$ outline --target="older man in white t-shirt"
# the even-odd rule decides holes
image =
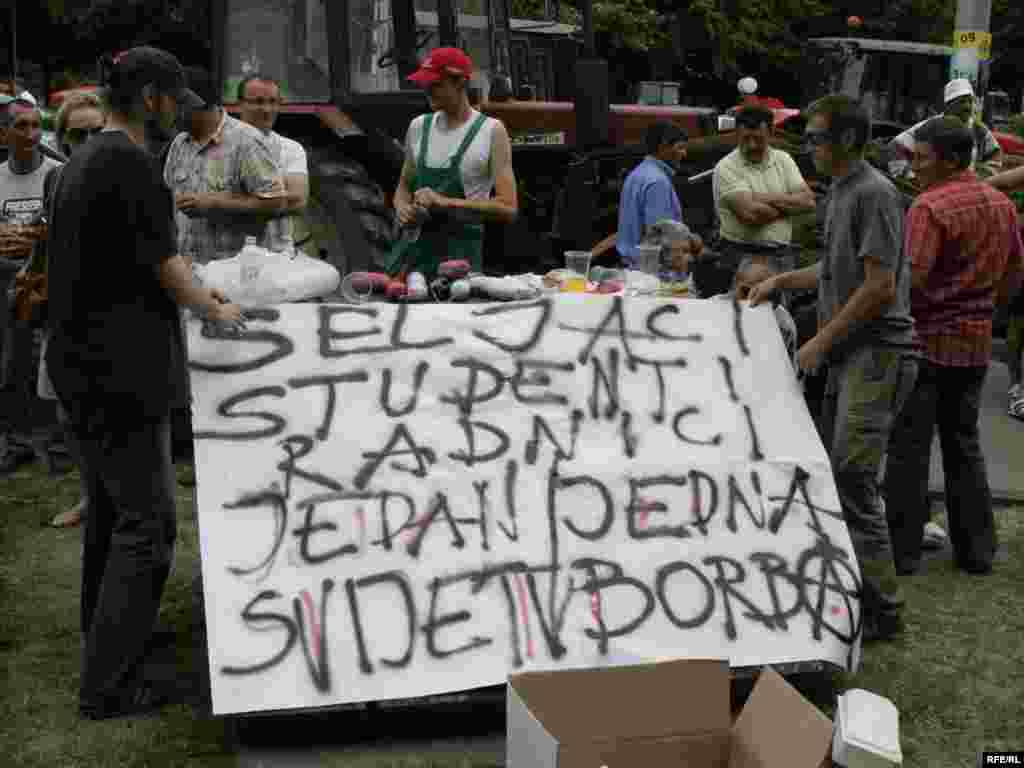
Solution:
[[[254,74],[248,76],[241,81],[238,88],[241,120],[259,129],[268,139],[271,145],[277,152],[277,159],[282,170],[287,197],[286,216],[268,221],[266,233],[266,243],[272,250],[279,250],[284,246],[292,243],[294,228],[294,217],[301,214],[307,205],[309,190],[309,175],[306,151],[298,142],[279,134],[273,130],[282,102],[280,87],[276,80],[264,75]]]

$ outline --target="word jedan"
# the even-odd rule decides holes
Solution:
[[[736,666],[813,659],[855,669],[859,652],[859,576],[826,458],[803,403],[770,310],[725,304],[564,296],[521,304],[398,306],[293,305],[256,312],[241,339],[228,340],[189,326],[200,523],[214,712],[220,714],[424,695],[502,683],[510,670],[621,664],[674,656],[728,657]]]

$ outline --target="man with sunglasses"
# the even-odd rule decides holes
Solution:
[[[277,251],[280,246],[293,243],[294,216],[300,215],[307,205],[309,190],[309,175],[306,151],[300,143],[273,131],[282,103],[281,89],[277,81],[263,74],[249,74],[238,85],[238,98],[241,105],[240,119],[260,130],[274,151],[282,172],[286,196],[286,210],[289,215],[272,219],[267,223],[266,238],[267,247]]]
[[[798,350],[798,365],[811,373],[827,362],[828,374],[822,423],[824,442],[829,452],[843,515],[851,536],[861,572],[864,640],[888,639],[902,631],[902,594],[896,573],[888,523],[879,488],[891,427],[914,385],[919,369],[910,307],[910,266],[903,249],[903,202],[897,188],[863,159],[870,136],[870,116],[860,104],[842,95],[830,95],[811,105],[806,135],[817,171],[833,179],[826,203],[824,255],[819,263],[763,281],[752,290],[750,301],[755,307],[778,290],[818,290],[819,325],[817,334]]]
[[[68,158],[89,139],[102,131],[106,123],[107,113],[106,107],[98,94],[90,91],[76,91],[67,96],[57,113],[55,120],[55,130],[58,147]],[[87,473],[82,466],[80,447],[70,426],[68,414],[57,402],[57,419],[64,433],[64,440],[75,462],[80,468],[80,498],[74,506],[57,514],[49,524],[55,528],[75,527],[80,524],[86,514],[88,506],[88,493]],[[49,376],[45,361],[47,340],[44,340],[40,360],[38,380],[38,395],[42,400],[57,401],[57,396]],[[64,166],[56,166],[49,171],[44,181],[44,206],[48,219],[52,219],[53,190]],[[36,247],[45,248],[46,244],[42,243]],[[42,262],[48,266],[46,257]]]

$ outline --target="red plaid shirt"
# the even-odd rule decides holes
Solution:
[[[908,214],[905,229],[905,251],[911,262],[915,286],[912,290],[911,299],[915,327],[928,360],[937,365],[965,367],[989,365],[992,348],[992,320],[997,289],[1008,271],[1022,269],[1022,253],[1018,218],[1014,204],[1001,192],[978,180],[973,171],[965,171],[927,190],[918,196]]]

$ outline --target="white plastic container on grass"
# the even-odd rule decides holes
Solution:
[[[862,689],[852,689],[839,697],[836,712],[832,757],[833,761],[844,768],[889,768],[902,764],[899,736],[899,717],[897,708],[889,699]]]

